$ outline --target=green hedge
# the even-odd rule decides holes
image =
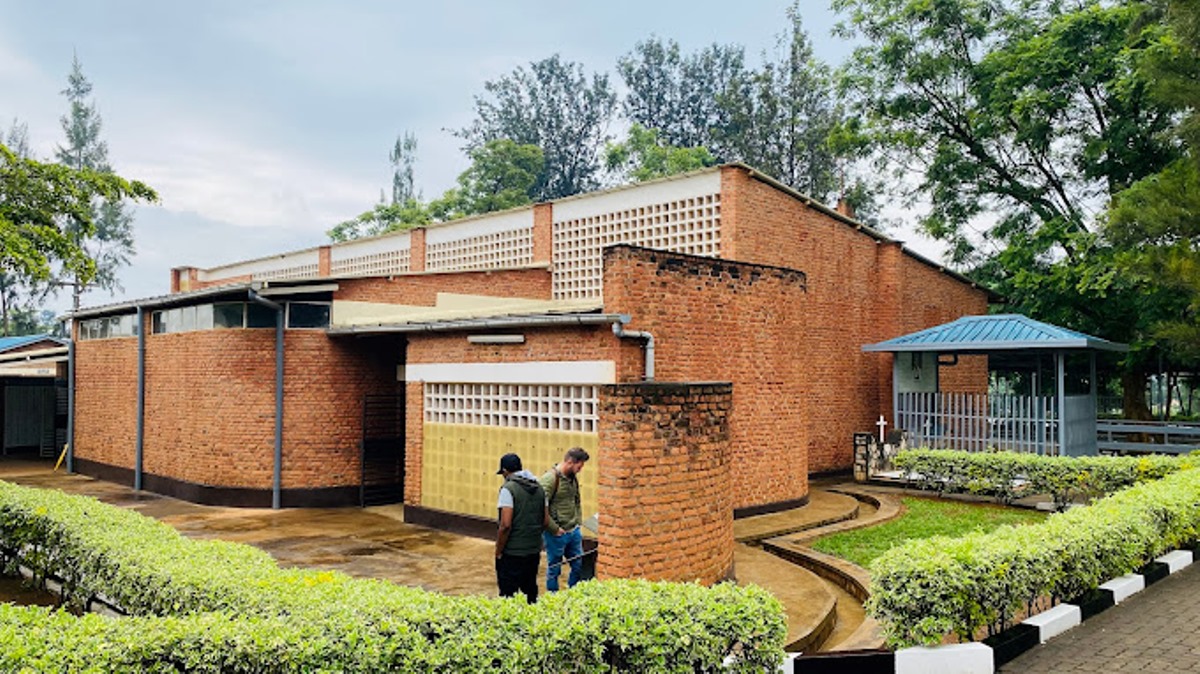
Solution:
[[[987,534],[973,534],[958,538],[936,537],[894,547],[871,564],[871,595],[865,608],[883,624],[889,645],[902,646],[938,643],[948,632],[968,641],[985,628],[994,632],[1007,626],[1014,614],[1040,597],[1064,599],[1075,597],[1114,577],[1127,574],[1158,555],[1196,539],[1200,523],[1200,470],[1180,470],[1162,479],[1136,485],[1087,506],[1050,516],[1043,524],[1003,527]]]
[[[1021,494],[1049,494],[1060,511],[1077,498],[1097,498],[1146,480],[1154,480],[1181,469],[1196,465],[1195,457],[1159,456],[1131,457],[1051,457],[1011,452],[970,452],[947,450],[914,449],[901,452],[894,462],[906,475],[908,480],[923,488],[945,493],[964,492],[994,496],[1003,503],[1008,503]]]
[[[79,607],[98,594],[109,598],[135,616],[115,621],[73,616],[30,608],[8,608],[0,616],[0,671],[21,660],[6,660],[14,651],[42,664],[31,671],[177,671],[176,662],[186,671],[256,672],[361,671],[717,671],[728,656],[736,656],[733,671],[761,671],[782,661],[786,626],[779,601],[761,588],[723,584],[710,588],[687,584],[611,581],[584,583],[569,591],[544,596],[532,607],[520,599],[450,597],[377,580],[355,579],[336,572],[279,568],[268,554],[243,544],[187,539],[165,524],[88,498],[0,483],[0,538],[40,575],[53,574],[63,577],[66,602]]]

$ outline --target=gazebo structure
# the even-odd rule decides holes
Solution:
[[[1126,351],[1127,346],[1018,315],[966,316],[958,320],[863,347],[864,352],[893,352],[893,427],[909,432],[909,445],[981,451],[997,449],[1051,455],[1088,455],[1097,453],[1096,410],[1096,353],[1100,351]],[[960,356],[987,356],[989,379],[988,393],[944,393],[939,386],[939,367],[956,365]]]

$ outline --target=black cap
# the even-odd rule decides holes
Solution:
[[[520,457],[514,453],[508,453],[501,457],[500,462],[500,468],[497,472],[497,475],[502,475],[506,472],[516,472],[522,470],[522,465]]]

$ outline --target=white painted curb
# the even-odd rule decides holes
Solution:
[[[1155,561],[1166,564],[1169,568],[1169,572],[1173,574],[1189,566],[1193,563],[1193,555],[1191,551],[1181,550],[1176,550],[1155,559]]]
[[[914,647],[897,650],[895,654],[895,674],[994,674],[994,662],[992,649],[983,643],[967,643],[932,647]]]
[[[1081,610],[1078,606],[1063,603],[1022,621],[1038,628],[1041,642],[1045,643],[1050,639],[1082,623],[1082,615]]]
[[[785,657],[778,670],[779,674],[795,674],[796,660],[802,653],[785,653]],[[733,665],[727,661],[725,666],[729,667]]]
[[[1139,574],[1127,574],[1127,575],[1111,580],[1099,586],[1099,589],[1112,591],[1113,595],[1114,603],[1119,604],[1134,594],[1141,591],[1145,588],[1145,580],[1143,576]]]

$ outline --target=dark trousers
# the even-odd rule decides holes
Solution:
[[[541,557],[541,552],[526,556],[516,556],[505,553],[495,562],[500,597],[508,597],[513,596],[519,591],[525,595],[527,602],[531,604],[536,602],[538,592],[537,575]]]

